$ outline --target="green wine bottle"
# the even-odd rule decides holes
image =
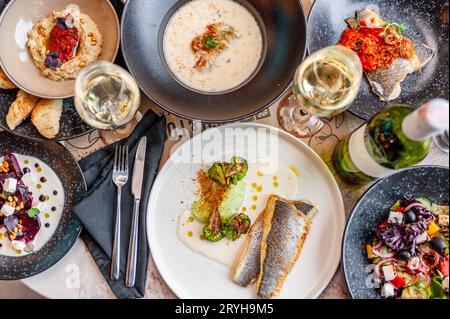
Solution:
[[[412,107],[405,105],[392,105],[376,115],[369,122],[358,129],[347,138],[338,144],[333,155],[333,162],[337,172],[345,181],[355,184],[367,182],[393,174],[400,169],[415,165],[421,161],[428,155],[432,142],[432,137],[441,133],[449,128],[449,102],[442,99],[436,99],[426,104],[414,111]]]

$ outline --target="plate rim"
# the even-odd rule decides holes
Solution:
[[[18,83],[14,78],[10,76],[2,61],[0,56],[0,67],[15,86],[20,89],[27,93],[38,97],[42,99],[64,99],[73,98],[75,93],[75,87],[74,85],[73,92],[68,95],[40,95],[42,94],[37,95],[36,92],[31,92],[33,91],[27,89]],[[116,11],[116,10],[110,0],[106,0],[106,2],[110,7],[114,17],[117,31],[118,39],[114,51],[113,57],[111,62],[114,62],[117,57],[121,43],[121,39],[122,31],[121,22]],[[4,8],[0,15],[0,27],[2,23],[11,6],[16,2],[21,0],[11,0]]]
[[[330,186],[337,197],[339,202],[334,204],[340,213],[335,215],[340,217],[340,223],[338,231],[339,240],[342,242],[347,217],[346,216],[345,205],[342,194],[335,178],[327,165],[315,151],[303,141],[289,133],[276,127],[264,124],[254,123],[234,123],[208,129],[190,139],[179,146],[179,149],[191,143],[193,139],[200,136],[210,130],[232,128],[265,128],[275,132],[298,145],[300,145],[309,151],[311,156],[318,164],[330,181]],[[153,214],[150,210],[153,201],[152,198],[153,191],[158,184],[161,183],[162,177],[169,169],[168,163],[176,154],[172,154],[159,172],[157,177],[153,185],[152,191],[149,196],[148,204],[146,208],[146,235],[151,255],[157,269],[165,283],[177,297],[184,299],[191,298],[181,295],[183,294],[173,283],[168,281],[164,275],[165,272],[158,261],[153,252],[158,250],[155,245],[156,241],[153,234],[150,230],[151,215]],[[342,251],[341,245],[337,245],[338,249],[341,249],[335,256],[331,269],[323,279],[321,284],[317,285],[317,292],[312,294],[314,299],[318,297],[326,288],[330,283],[335,275],[340,265]]]
[[[429,168],[434,169],[444,169],[450,171],[449,167],[442,165],[417,165],[417,166],[406,168],[399,171],[395,173],[378,180],[365,191],[358,200],[352,210],[346,224],[342,240],[341,246],[341,265],[343,273],[345,285],[352,299],[356,299],[354,292],[350,289],[349,280],[346,269],[345,255],[345,251],[344,247],[347,237],[350,226],[356,214],[357,210],[367,195],[382,182],[389,178],[406,172],[413,171],[417,169]]]
[[[42,138],[35,136],[27,136],[23,135],[15,130],[10,130],[8,126],[2,125],[0,122],[0,128],[13,135],[19,137],[35,142],[63,142],[78,138],[89,134],[95,131],[96,129],[91,127],[90,129],[84,132],[71,136],[56,138],[52,140],[50,139],[46,139],[46,138],[42,136]]]
[[[64,258],[72,249],[75,245],[79,239],[82,231],[84,227],[81,222],[75,214],[71,212],[75,218],[75,220],[78,220],[79,229],[78,230],[76,236],[73,241],[61,254],[59,259],[53,261],[55,262],[50,262],[50,266],[46,268],[44,267],[36,271],[32,272],[28,275],[24,275],[22,274],[13,278],[1,278],[1,280],[8,282],[26,279],[38,275],[51,268]],[[87,189],[87,183],[80,165],[73,154],[68,150],[68,148],[61,144],[57,143],[52,143],[55,144],[70,156],[76,165],[77,170],[79,171],[82,178],[83,185],[86,193]],[[3,131],[5,132],[0,132],[0,139],[4,135],[16,136],[7,131]],[[40,144],[43,143],[48,143],[46,142],[39,141],[33,140],[29,140],[29,142]],[[27,140],[25,137],[20,136],[20,138]],[[43,161],[45,163],[48,165],[47,162]],[[53,169],[50,165],[49,167]]]
[[[280,94],[276,98],[260,107],[259,109],[248,114],[225,120],[213,120],[203,119],[181,114],[170,109],[170,107],[164,105],[155,98],[148,92],[143,87],[137,80],[136,82],[141,90],[151,101],[164,110],[182,119],[194,121],[200,121],[209,124],[215,124],[217,123],[226,124],[247,119],[264,111],[279,101],[288,91],[291,87],[293,82],[293,77]],[[308,34],[307,30],[308,26],[308,20],[309,14],[307,15],[303,2],[299,0],[298,2],[303,16],[305,32],[305,45],[300,62],[304,60],[308,52]],[[121,46],[122,54],[127,68],[131,74],[133,74],[130,67],[130,63],[126,53],[124,46]],[[124,25],[124,20],[129,9],[131,1],[126,1],[121,19],[121,25]],[[124,28],[121,28],[120,38],[123,39]],[[260,69],[255,75],[260,72]]]

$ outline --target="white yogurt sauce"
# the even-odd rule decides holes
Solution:
[[[256,164],[250,164],[248,173],[244,180],[247,184],[246,189],[246,197],[240,212],[245,212],[251,219],[253,223],[265,208],[269,195],[276,194],[288,199],[295,199],[298,190],[299,180],[298,171],[293,168],[288,168],[278,165],[270,167],[278,167],[276,171],[269,170],[267,165],[263,166]],[[241,251],[246,240],[246,235],[235,241],[224,239],[216,243],[212,243],[201,239],[202,231],[204,225],[193,219],[192,211],[185,211],[179,215],[177,234],[179,239],[188,247],[193,251],[230,268],[234,265],[237,256]]]
[[[262,33],[254,16],[243,6],[231,0],[192,0],[182,7],[173,15],[166,28],[164,36],[164,55],[169,68],[179,81],[186,86],[195,90],[210,93],[224,92],[238,87],[250,78],[257,68],[262,55],[263,47],[263,40]],[[215,23],[223,23],[234,28],[238,38],[233,40],[226,51],[220,53],[215,60],[214,66],[209,70],[200,71],[194,68],[198,60],[191,48],[192,39],[205,33],[207,26]]]
[[[63,212],[65,197],[63,185],[54,171],[45,163],[33,157],[15,154],[21,168],[28,168],[32,171],[24,175],[22,179],[25,184],[29,189],[33,197],[33,207],[40,202],[39,198],[42,194],[48,198],[44,203],[46,210],[38,215],[41,224],[41,228],[32,243],[34,247],[34,251],[37,251],[43,247],[53,235],[59,224]],[[24,251],[20,252],[15,250],[11,247],[11,242],[7,236],[6,227],[1,227],[0,232],[2,235],[0,239],[1,246],[0,251],[0,255],[16,257],[27,255]],[[47,178],[45,183],[39,180],[43,177]],[[3,162],[3,157],[0,157],[0,162]],[[55,190],[58,195],[53,195]],[[40,169],[34,166],[38,164]],[[52,211],[53,206],[56,210]]]

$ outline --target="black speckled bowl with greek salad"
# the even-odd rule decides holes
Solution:
[[[355,207],[347,225],[343,243],[343,268],[347,285],[353,298],[362,299],[449,299],[449,169],[444,167],[424,166],[402,171],[378,182],[368,190]]]

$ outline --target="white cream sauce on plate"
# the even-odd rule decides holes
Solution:
[[[279,195],[288,199],[293,199],[298,190],[300,174],[298,170],[294,167],[287,168],[276,163],[270,163],[276,165],[262,165],[255,163],[249,165],[249,170],[247,175],[244,179],[246,186],[246,195],[242,208],[236,213],[243,212],[249,216],[253,223],[266,206],[267,201],[269,196],[273,194]],[[193,251],[230,268],[232,268],[238,255],[243,248],[247,236],[245,235],[235,241],[224,239],[218,242],[214,243],[209,242],[201,238],[202,232],[204,225],[193,218],[192,212],[188,210],[180,214],[178,221],[177,234],[179,239],[188,247]]]
[[[166,28],[164,36],[164,54],[168,67],[177,79],[186,86],[195,90],[208,93],[216,93],[228,91],[237,88],[245,82],[255,73],[263,53],[263,38],[261,30],[254,16],[243,6],[232,0],[193,0],[184,5],[173,15]],[[218,54],[211,69],[201,70],[194,68],[198,59],[191,48],[192,39],[205,33],[207,26],[216,23],[225,23],[233,28],[238,37],[228,44],[228,49]]]
[[[22,179],[25,184],[29,189],[33,197],[33,207],[40,202],[41,195],[46,198],[42,204],[46,207],[45,211],[41,212],[38,216],[41,226],[39,231],[32,243],[36,252],[44,246],[53,235],[58,226],[62,216],[65,200],[65,195],[63,186],[60,180],[54,171],[46,164],[40,160],[33,157],[18,154],[14,154],[18,160],[20,166],[22,170],[26,167],[30,169],[30,173],[25,174]],[[6,228],[3,226],[0,230],[0,255],[20,257],[28,254],[23,251],[17,251],[12,248],[11,242],[7,236]],[[44,182],[40,181],[43,176],[47,180]],[[3,162],[3,157],[0,157],[0,162]]]

